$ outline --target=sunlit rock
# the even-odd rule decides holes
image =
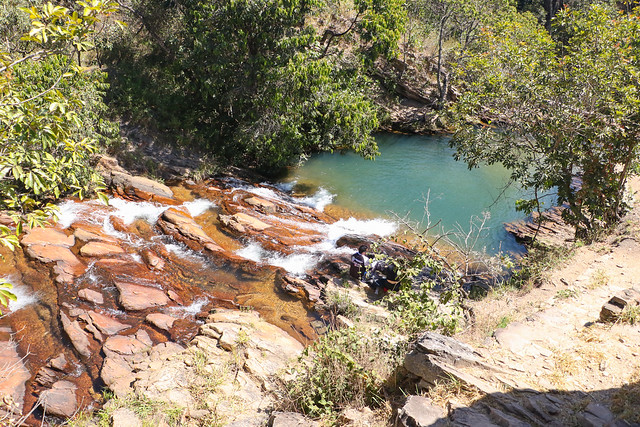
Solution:
[[[71,417],[76,411],[78,405],[77,404],[76,394],[77,386],[71,382],[62,380],[54,383],[51,389],[43,391],[40,396],[41,402],[45,411],[50,414],[63,417]]]
[[[121,282],[116,282],[115,285],[120,293],[119,298],[119,303],[127,310],[134,310],[132,311],[142,310],[153,307],[163,306],[169,303],[169,299],[164,291],[153,287]]]
[[[146,316],[146,321],[152,324],[158,328],[167,331],[172,327],[176,319],[173,317],[165,314],[159,313],[152,313]]]
[[[86,288],[78,291],[78,297],[86,301],[91,302],[95,304],[104,304],[104,298],[102,293],[96,291],[91,289]]]
[[[60,316],[63,327],[64,330],[71,341],[74,347],[82,356],[87,357],[91,356],[89,338],[80,326],[77,320],[71,321],[64,312],[60,311]]]
[[[112,244],[101,242],[91,241],[80,248],[80,255],[87,257],[104,257],[121,254],[125,252],[121,247]]]

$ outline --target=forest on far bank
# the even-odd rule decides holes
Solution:
[[[635,2],[463,0],[264,0],[99,0],[77,1],[8,0],[0,8],[0,137],[1,209],[7,211],[19,225],[38,225],[55,210],[54,201],[70,193],[82,197],[104,188],[91,166],[93,154],[106,150],[117,151],[123,142],[118,128],[122,123],[143,128],[174,144],[210,152],[212,165],[233,164],[271,174],[316,151],[352,150],[370,159],[378,155],[373,133],[389,120],[388,109],[401,105],[405,95],[421,101],[422,110],[437,113],[445,130],[453,132],[457,156],[471,167],[484,163],[502,162],[512,173],[513,181],[532,190],[536,197],[518,202],[521,210],[532,211],[542,208],[536,195],[555,188],[557,204],[567,203],[566,217],[586,239],[617,221],[625,208],[624,183],[637,168],[640,115],[640,26]],[[5,245],[16,245],[13,231],[2,227]]]

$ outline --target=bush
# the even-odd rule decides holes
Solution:
[[[382,401],[383,387],[399,365],[406,350],[405,340],[394,339],[382,331],[367,334],[355,327],[331,331],[307,348],[303,353],[293,372],[295,379],[285,385],[288,398],[285,406],[313,417],[326,417],[330,418],[342,409],[350,407],[378,406]]]
[[[399,332],[413,337],[425,330],[434,330],[447,335],[452,335],[457,331],[462,315],[462,308],[460,304],[460,293],[457,285],[439,295],[435,294],[433,290],[435,283],[431,281],[424,281],[416,288],[409,286],[405,286],[398,291],[387,296],[386,301],[392,312],[392,324]]]

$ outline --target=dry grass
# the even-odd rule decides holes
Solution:
[[[622,323],[633,325],[640,322],[640,304],[635,306],[627,306],[623,311],[619,318],[618,317],[617,322]]]
[[[585,345],[578,346],[568,351],[564,351],[557,349],[553,349],[553,355],[551,356],[554,368],[552,372],[547,375],[547,379],[559,389],[566,390],[573,388],[573,384],[568,383],[572,379],[577,379],[583,374],[600,371],[601,365],[606,359],[605,353],[595,348],[587,342]],[[586,340],[590,338],[589,332],[585,332],[584,339]]]
[[[464,406],[470,406],[487,395],[475,387],[466,384],[454,377],[450,376],[449,378],[439,381],[424,394],[436,404],[445,407],[451,402]]]
[[[587,289],[591,290],[596,289],[605,285],[609,282],[609,277],[603,269],[599,269],[595,271],[587,285]]]
[[[640,408],[640,368],[636,368],[636,370],[629,379],[628,384],[624,385],[612,396],[611,403],[611,409],[621,418],[630,423],[640,423],[640,411],[637,409]]]
[[[586,343],[599,343],[604,342],[601,335],[602,329],[597,324],[593,324],[585,327],[579,331],[576,335],[578,338]]]

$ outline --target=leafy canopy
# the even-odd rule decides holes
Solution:
[[[53,202],[65,194],[73,194],[81,198],[103,185],[90,166],[90,157],[99,148],[93,136],[93,128],[101,124],[95,110],[100,104],[102,73],[89,72],[74,61],[79,54],[91,48],[91,37],[100,15],[111,13],[116,10],[114,2],[101,0],[77,3],[78,11],[47,3],[40,8],[22,9],[30,15],[31,27],[19,43],[16,37],[0,48],[0,210],[7,212],[16,226],[15,230],[0,224],[0,244],[12,249],[18,245],[18,237],[25,224],[29,227],[43,225],[56,210]],[[7,305],[9,299],[16,299],[9,290],[11,284],[0,284],[0,304]]]
[[[128,111],[139,112],[141,119],[155,119],[161,128],[171,131],[179,129],[184,140],[199,145],[237,164],[260,166],[265,172],[287,165],[298,156],[318,150],[351,149],[369,158],[378,151],[371,133],[378,127],[377,110],[365,94],[371,82],[362,71],[366,64],[371,64],[381,55],[393,56],[405,17],[404,5],[398,0],[357,0],[353,4],[349,36],[357,36],[362,43],[346,57],[333,42],[338,31],[320,33],[318,25],[309,22],[327,6],[321,0],[268,0],[182,1],[180,7],[152,0],[138,4],[145,7],[147,23],[163,10],[173,17],[170,31],[161,24],[153,27],[156,37],[148,36],[149,44],[142,45],[138,40],[122,39],[109,54],[115,69],[114,95],[116,102]],[[137,55],[126,53],[135,50]]]
[[[458,76],[464,86],[464,93],[453,112],[464,121],[474,117],[490,118],[492,126],[471,126],[463,124],[453,140],[458,156],[473,167],[483,162],[492,163],[500,162],[510,169],[513,180],[534,191],[537,198],[520,203],[520,207],[532,210],[539,206],[538,195],[545,191],[557,190],[557,203],[567,205],[564,215],[567,221],[576,227],[577,235],[587,237],[618,220],[624,208],[624,184],[637,156],[640,133],[640,23],[637,12],[626,14],[597,3],[583,10],[564,9],[555,17],[552,35],[542,28],[531,15],[509,12],[498,17],[493,24],[484,28],[472,55],[458,69]]]

